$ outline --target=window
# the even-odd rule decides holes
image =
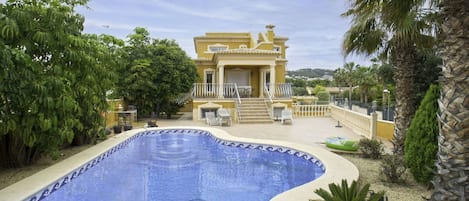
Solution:
[[[215,116],[217,116],[217,112],[218,108],[201,108],[201,118],[204,119],[206,118],[206,112],[214,112],[215,114]]]
[[[216,44],[214,45],[209,45],[208,48],[209,52],[217,52],[221,51],[226,50],[229,48],[227,47],[229,46],[220,44]]]
[[[282,51],[281,50],[281,47],[279,46],[274,46],[273,49],[273,51],[278,52]]]
[[[214,71],[205,71],[205,77],[206,91],[209,92],[213,92],[214,85],[213,87],[213,85],[215,80],[214,79]]]

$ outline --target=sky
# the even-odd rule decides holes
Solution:
[[[348,4],[346,0],[111,0],[90,0],[86,8],[82,7],[77,9],[77,12],[85,16],[84,33],[109,34],[125,40],[127,36],[132,33],[135,27],[144,27],[149,31],[152,38],[163,38],[174,39],[186,52],[190,57],[195,58],[195,54],[193,38],[197,36],[201,36],[208,32],[251,32],[256,38],[258,33],[266,31],[265,25],[272,24],[276,26],[274,30],[277,36],[288,37],[287,46],[287,70],[294,70],[304,68],[313,68],[336,69],[343,66],[347,62],[353,61],[358,64],[369,65],[369,59],[362,56],[349,56],[345,59],[341,51],[341,46],[344,34],[350,26],[349,19],[344,18],[339,15],[346,11]]]

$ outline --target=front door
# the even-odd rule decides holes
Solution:
[[[250,71],[248,70],[228,70],[226,76],[226,83],[236,83],[241,97],[247,97],[251,96],[252,89],[250,85]]]

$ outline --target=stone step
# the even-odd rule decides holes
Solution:
[[[268,123],[273,123],[273,120],[269,119],[257,119],[249,120],[251,119],[247,120],[242,119],[238,121],[240,122],[238,123],[243,124],[253,124]]]
[[[242,103],[237,106],[239,108],[237,108],[239,112],[239,123],[243,123],[247,124],[250,123],[254,124],[259,123],[273,123],[273,121],[270,117],[267,106],[264,100],[263,99],[255,98],[243,98],[245,99],[241,99]]]

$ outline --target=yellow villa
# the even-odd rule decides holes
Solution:
[[[202,36],[194,37],[194,43],[197,56],[194,60],[200,79],[194,86],[192,93],[192,101],[193,119],[197,121],[204,120],[206,112],[216,112],[219,107],[227,109],[235,121],[241,123],[267,123],[279,117],[281,109],[292,107],[292,94],[291,85],[285,82],[286,63],[287,37],[276,36],[274,32],[274,25],[266,25],[266,32],[259,33],[256,40],[250,32],[237,33],[209,32]]]

